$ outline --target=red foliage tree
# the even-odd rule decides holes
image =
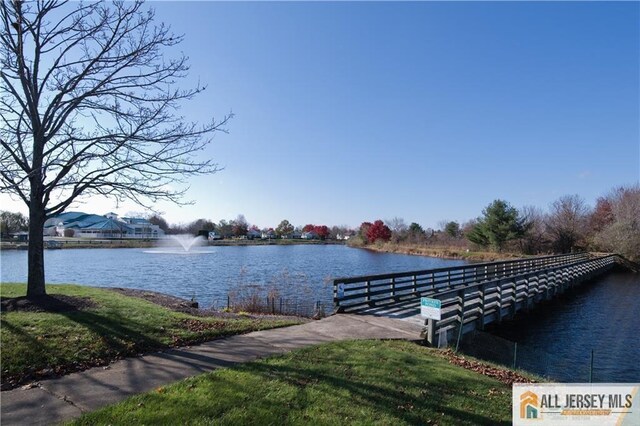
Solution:
[[[330,229],[325,225],[320,225],[314,227],[313,231],[318,235],[321,240],[325,240],[329,235],[330,233]]]
[[[593,211],[590,218],[590,225],[593,231],[598,232],[603,229],[614,221],[614,216],[611,203],[608,199],[604,198],[599,198],[596,203],[595,209]]]
[[[363,222],[360,226],[358,233],[365,243],[369,242],[368,236],[368,232],[370,228],[373,224],[369,222]]]
[[[309,232],[314,231],[315,225],[311,224],[308,224],[303,227],[302,232]]]
[[[370,243],[376,242],[377,240],[388,241],[390,240],[392,234],[390,228],[384,224],[384,222],[380,220],[376,220],[369,228],[367,232],[367,238]]]

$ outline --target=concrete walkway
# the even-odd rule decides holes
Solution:
[[[0,393],[0,420],[2,425],[33,424],[56,424],[79,416],[84,413],[118,402],[132,395],[148,391],[179,380],[219,368],[250,361],[304,347],[327,342],[355,339],[395,339],[418,340],[421,328],[417,322],[373,316],[346,315],[342,314],[300,325],[251,333],[213,341],[196,346],[165,351],[137,358],[129,358],[114,363],[107,367],[100,367],[54,379],[41,381],[31,389],[17,389]]]

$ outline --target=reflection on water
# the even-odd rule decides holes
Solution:
[[[613,272],[583,285],[554,300],[540,304],[531,313],[520,316],[515,320],[506,322],[491,329],[492,333],[518,343],[518,367],[525,369],[561,382],[588,382],[591,352],[594,352],[593,382],[640,382],[640,274],[624,272]]]

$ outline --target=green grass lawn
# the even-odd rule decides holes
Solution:
[[[511,424],[511,387],[494,379],[451,364],[435,351],[409,342],[397,341],[351,341],[322,345],[201,375],[127,399],[123,402],[83,416],[73,424],[79,425],[124,424],[189,424],[198,425],[221,424],[310,424],[317,425],[360,424],[393,425],[403,424],[474,425]]]
[[[94,307],[85,310],[56,313],[38,312],[3,312],[0,316],[0,331],[2,383],[18,384],[28,380],[85,369],[92,366],[105,364],[112,360],[172,346],[178,346],[256,330],[291,325],[299,322],[291,319],[265,319],[242,316],[235,318],[199,317],[170,310],[142,299],[124,296],[108,290],[76,285],[47,285],[48,294],[63,294],[73,296],[88,297],[95,303]],[[1,283],[0,296],[5,297],[25,296],[26,284]]]

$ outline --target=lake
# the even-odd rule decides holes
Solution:
[[[74,283],[97,286],[137,288],[161,292],[185,298],[195,297],[202,306],[225,307],[228,293],[250,288],[256,289],[262,294],[272,292],[301,304],[321,301],[328,311],[332,305],[332,278],[425,269],[461,265],[464,261],[375,252],[338,245],[269,245],[269,246],[198,247],[199,253],[183,254],[146,249],[69,249],[45,251],[47,283]],[[531,313],[493,328],[494,334],[518,343],[518,367],[564,382],[584,382],[588,380],[590,353],[594,349],[594,380],[601,382],[640,382],[640,302],[640,274],[614,272],[584,285],[553,301],[540,305]],[[27,275],[26,251],[3,251],[0,255],[0,278],[2,282],[25,282]]]
[[[339,277],[425,269],[461,265],[464,261],[375,252],[367,250],[350,248],[342,245],[268,245],[256,246],[197,247],[197,252],[183,253],[163,248],[153,249],[77,249],[45,250],[46,283],[73,283],[97,286],[135,288],[161,292],[188,299],[194,296],[203,307],[226,305],[228,292],[249,287],[258,289],[265,294],[270,291],[301,303],[321,301],[327,309],[332,306],[332,279]],[[2,282],[27,282],[27,251],[3,251],[0,256],[0,278]]]
[[[553,300],[537,306],[531,313],[517,316],[515,321],[508,321],[491,329],[491,333],[518,343],[517,366],[561,382],[588,382],[592,349],[594,353],[593,382],[640,382],[640,274],[627,272],[612,272],[582,285]]]

